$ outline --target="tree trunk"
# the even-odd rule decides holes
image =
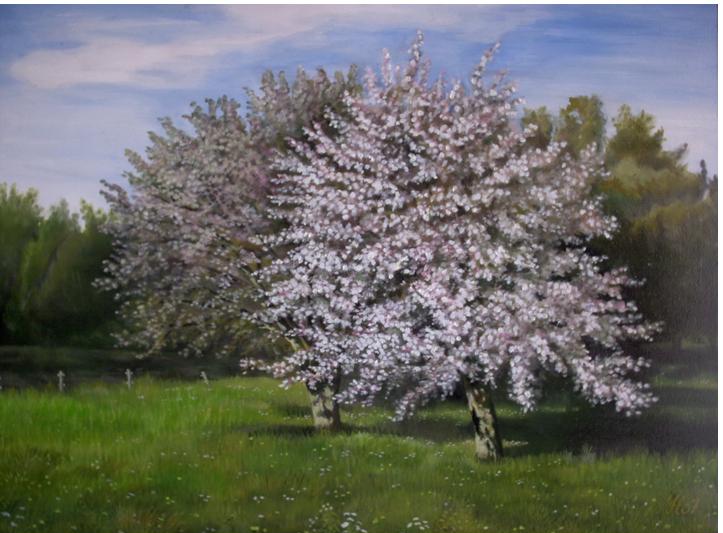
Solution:
[[[502,458],[502,444],[497,424],[497,419],[494,406],[490,392],[484,386],[470,382],[465,376],[463,380],[465,392],[475,432],[475,449],[476,457],[482,461],[494,461]]]
[[[320,384],[313,388],[307,385],[311,398],[311,403],[314,426],[316,430],[328,430],[335,431],[341,428],[339,405],[334,399],[335,390],[328,384]]]

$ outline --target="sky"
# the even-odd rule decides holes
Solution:
[[[244,102],[244,88],[256,88],[264,70],[295,72],[299,65],[307,69],[346,69],[349,64],[377,68],[384,48],[389,50],[395,62],[402,63],[418,28],[425,33],[425,53],[432,61],[435,71],[464,80],[483,53],[498,40],[502,45],[491,69],[505,69],[529,107],[546,106],[556,112],[570,96],[596,94],[602,98],[609,124],[622,103],[653,114],[665,131],[669,149],[688,143],[690,170],[698,170],[698,160],[705,159],[712,174],[717,171],[717,5],[623,5],[343,6],[321,5],[268,6],[152,5],[98,6],[0,6],[0,182],[17,183],[21,189],[36,188],[45,207],[64,198],[76,209],[82,198],[98,206],[106,206],[99,193],[101,179],[124,184],[123,173],[131,168],[124,155],[125,148],[141,152],[148,144],[148,131],[159,131],[158,118],[169,117],[181,124],[191,102],[227,95]]]

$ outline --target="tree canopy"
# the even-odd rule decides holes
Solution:
[[[115,306],[112,295],[100,293],[93,285],[93,281],[102,274],[102,262],[111,254],[111,239],[103,230],[108,215],[85,203],[81,204],[80,213],[71,213],[66,202],[61,201],[44,212],[37,203],[37,193],[32,189],[20,194],[14,186],[0,185],[0,245],[3,251],[1,263],[3,284],[0,312],[3,342],[20,343],[58,341],[78,343],[107,343],[107,327],[113,319]]]
[[[291,381],[322,378],[328,382],[347,376],[336,397],[348,401],[371,402],[378,394],[400,386],[404,391],[396,407],[400,417],[410,413],[418,402],[452,393],[458,383],[495,389],[507,378],[509,395],[526,409],[534,407],[544,373],[568,375],[585,397],[596,403],[614,403],[619,410],[634,414],[651,403],[651,396],[644,386],[625,377],[646,364],[625,354],[621,340],[648,339],[653,327],[643,322],[633,303],[624,301],[624,289],[631,282],[623,270],[607,271],[585,248],[593,237],[610,237],[615,225],[592,192],[593,176],[599,164],[592,149],[572,157],[561,143],[553,143],[543,151],[528,144],[533,131],[518,132],[514,127],[516,101],[513,88],[499,75],[488,84],[485,74],[490,51],[472,73],[469,90],[461,83],[429,82],[420,36],[412,47],[408,64],[394,68],[386,54],[379,77],[369,71],[362,96],[345,98],[346,117],[328,112],[334,135],[317,126],[275,165],[283,171],[272,183],[272,205],[280,206],[273,212],[288,225],[272,242],[288,251],[272,263],[263,278],[272,322],[289,319],[288,336],[303,341],[299,348],[270,369]],[[484,442],[485,454],[496,445]]]
[[[717,178],[709,179],[704,161],[699,174],[691,173],[683,163],[685,147],[674,150],[664,150],[664,130],[656,127],[653,117],[643,111],[635,116],[627,106],[623,106],[614,122],[616,130],[608,144],[606,156],[611,176],[600,184],[601,191],[606,195],[608,210],[620,219],[622,228],[613,242],[602,248],[614,262],[628,264],[635,276],[646,282],[633,292],[648,317],[663,321],[666,335],[678,344],[684,335],[703,336],[716,343],[717,298]]]
[[[656,125],[655,118],[644,110],[635,114],[629,106],[623,104],[612,121],[614,133],[609,139],[605,134],[602,106],[596,97],[571,97],[568,104],[555,118],[545,108],[525,110],[522,125],[536,125],[534,146],[545,147],[554,139],[565,140],[573,155],[589,144],[603,148],[607,174],[603,173],[597,178],[597,189],[605,198],[604,209],[619,220],[620,228],[611,242],[596,242],[595,250],[608,256],[614,265],[629,265],[632,276],[645,282],[628,291],[640,305],[646,317],[663,322],[663,335],[679,343],[682,336],[705,337],[712,343],[716,342],[717,303],[717,177],[709,177],[703,160],[700,173],[690,172],[684,162],[687,146],[670,150],[665,148],[665,131]]]

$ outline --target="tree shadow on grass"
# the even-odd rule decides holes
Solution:
[[[655,392],[659,399],[658,405],[665,407],[672,407],[713,410],[717,409],[717,390],[711,389],[704,389],[688,387],[674,387],[658,387]],[[711,418],[716,418],[715,413],[711,413]]]
[[[601,454],[618,455],[634,450],[646,450],[657,453],[674,452],[685,452],[695,449],[717,449],[717,420],[672,418],[664,412],[650,412],[638,418],[628,418],[605,409],[572,409],[566,412],[542,410],[518,417],[504,417],[500,419],[500,432],[505,442],[506,456],[514,457],[566,452],[578,453],[588,447]],[[464,424],[449,418],[426,418],[399,423],[385,422],[375,425],[345,424],[336,434],[350,435],[363,433],[375,435],[405,437],[444,444],[472,441],[473,435],[471,424]],[[237,429],[253,438],[265,435],[297,438],[319,436],[310,421],[306,424],[295,423],[271,425],[260,424]]]
[[[565,452],[577,453],[590,448],[599,454],[618,455],[634,450],[645,450],[656,453],[685,452],[696,449],[717,449],[717,391],[684,387],[659,387],[656,391],[660,402],[639,417],[626,417],[607,407],[593,407],[578,399],[567,403],[549,402],[531,413],[523,414],[506,400],[498,402],[504,413],[499,419],[499,429],[505,443],[506,455],[513,457]],[[473,441],[472,424],[447,412],[436,414],[430,413],[398,423],[390,421],[368,424],[346,421],[338,433],[346,435],[363,433],[416,439],[444,444]],[[312,425],[307,407],[287,402],[275,407],[276,412],[295,419],[288,424],[246,426],[238,430],[251,436],[271,435],[298,438],[318,435]],[[467,412],[463,402],[457,401],[460,411]]]
[[[448,443],[464,441],[471,437],[471,426],[459,423],[451,418],[441,417],[425,417],[418,419],[410,419],[399,422],[385,421],[372,426],[360,424],[355,424],[350,427],[351,432],[375,434],[417,439],[439,443]]]
[[[638,417],[625,417],[606,410],[597,410],[590,416],[582,418],[576,425],[572,438],[581,443],[584,442],[602,451],[617,453],[640,448],[659,453],[670,452],[684,452],[696,449],[717,449],[717,392],[713,390],[705,390],[683,387],[666,387],[656,390],[659,400],[658,404]]]
[[[296,437],[311,437],[318,434],[313,425],[293,424],[283,425],[285,424],[278,424],[276,425],[261,425],[246,427],[241,429],[242,432],[247,433],[250,437],[269,436]]]
[[[296,403],[288,402],[284,402],[282,403],[274,404],[273,409],[274,413],[282,416],[302,419],[310,415],[310,407]]]
[[[510,455],[532,455],[543,453],[567,451],[576,452],[589,447],[599,453],[616,455],[635,450],[645,450],[656,453],[677,452],[686,452],[696,449],[717,450],[717,391],[678,387],[666,387],[655,390],[660,402],[641,415],[629,417],[615,412],[611,407],[592,407],[581,403],[562,412],[536,411],[517,418],[501,418],[500,429],[504,439],[528,442],[528,445],[510,450]]]

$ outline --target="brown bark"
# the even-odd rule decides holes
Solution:
[[[328,430],[335,431],[341,428],[340,412],[338,403],[334,399],[335,390],[328,384],[320,384],[313,388],[307,385],[310,395],[313,420],[315,429],[320,430]]]
[[[463,378],[464,387],[469,409],[475,432],[475,453],[477,458],[482,461],[493,461],[501,459],[503,455],[502,444],[498,428],[495,410],[490,392],[482,385],[470,382],[467,378]]]

